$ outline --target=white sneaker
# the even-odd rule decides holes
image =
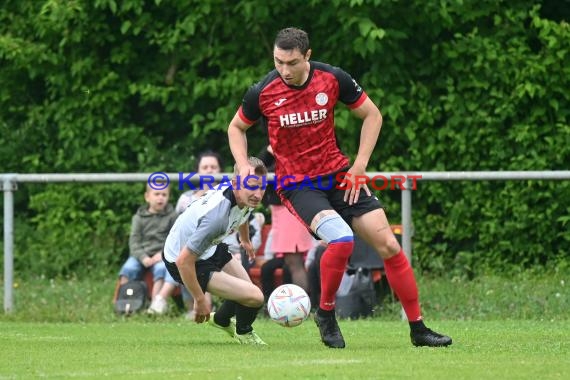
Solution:
[[[168,308],[168,302],[162,296],[158,295],[157,295],[151,303],[151,304],[147,311],[150,314],[163,314],[167,312]]]

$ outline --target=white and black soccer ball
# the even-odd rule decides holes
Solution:
[[[307,293],[299,286],[292,284],[285,284],[276,288],[271,294],[267,303],[267,308],[270,318],[275,322],[284,327],[294,327],[300,325],[309,315],[311,307],[310,299]]]

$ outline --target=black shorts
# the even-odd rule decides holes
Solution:
[[[234,258],[229,252],[228,245],[224,243],[221,243],[217,245],[214,255],[206,260],[197,260],[195,266],[198,281],[203,292],[207,292],[207,286],[213,272],[220,272],[225,265]],[[178,268],[175,263],[168,262],[165,258],[163,253],[163,260],[168,271],[177,282],[184,284],[179,272]]]
[[[302,185],[298,184],[293,188],[289,189],[281,189],[280,193],[283,203],[293,214],[298,216],[304,223],[309,228],[313,219],[320,211],[334,209],[346,222],[351,228],[353,218],[383,207],[377,197],[373,194],[368,196],[364,190],[360,191],[358,202],[352,205],[344,201],[345,190],[337,188],[340,183],[336,178],[336,173],[345,172],[350,168],[346,168],[331,174],[310,180],[311,184],[304,181]]]

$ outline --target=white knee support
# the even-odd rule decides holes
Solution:
[[[349,225],[341,218],[341,216],[335,213],[335,214],[325,216],[317,223],[316,228],[316,233],[321,239],[327,243],[335,242],[340,241],[353,241],[354,237],[353,232]]]

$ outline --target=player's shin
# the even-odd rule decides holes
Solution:
[[[400,251],[398,254],[385,260],[384,261],[386,276],[390,286],[400,301],[408,319],[411,322],[418,321],[422,319],[419,301],[418,290],[417,285],[413,271],[403,251]]]
[[[236,304],[236,333],[241,335],[251,332],[253,329],[252,325],[254,322],[261,307],[248,307],[240,304]]]
[[[320,264],[321,276],[321,289],[320,308],[324,310],[330,310],[334,309],[336,294],[347,266],[349,258],[353,251],[354,243],[351,236],[349,241],[344,241],[330,242],[322,256]]]

